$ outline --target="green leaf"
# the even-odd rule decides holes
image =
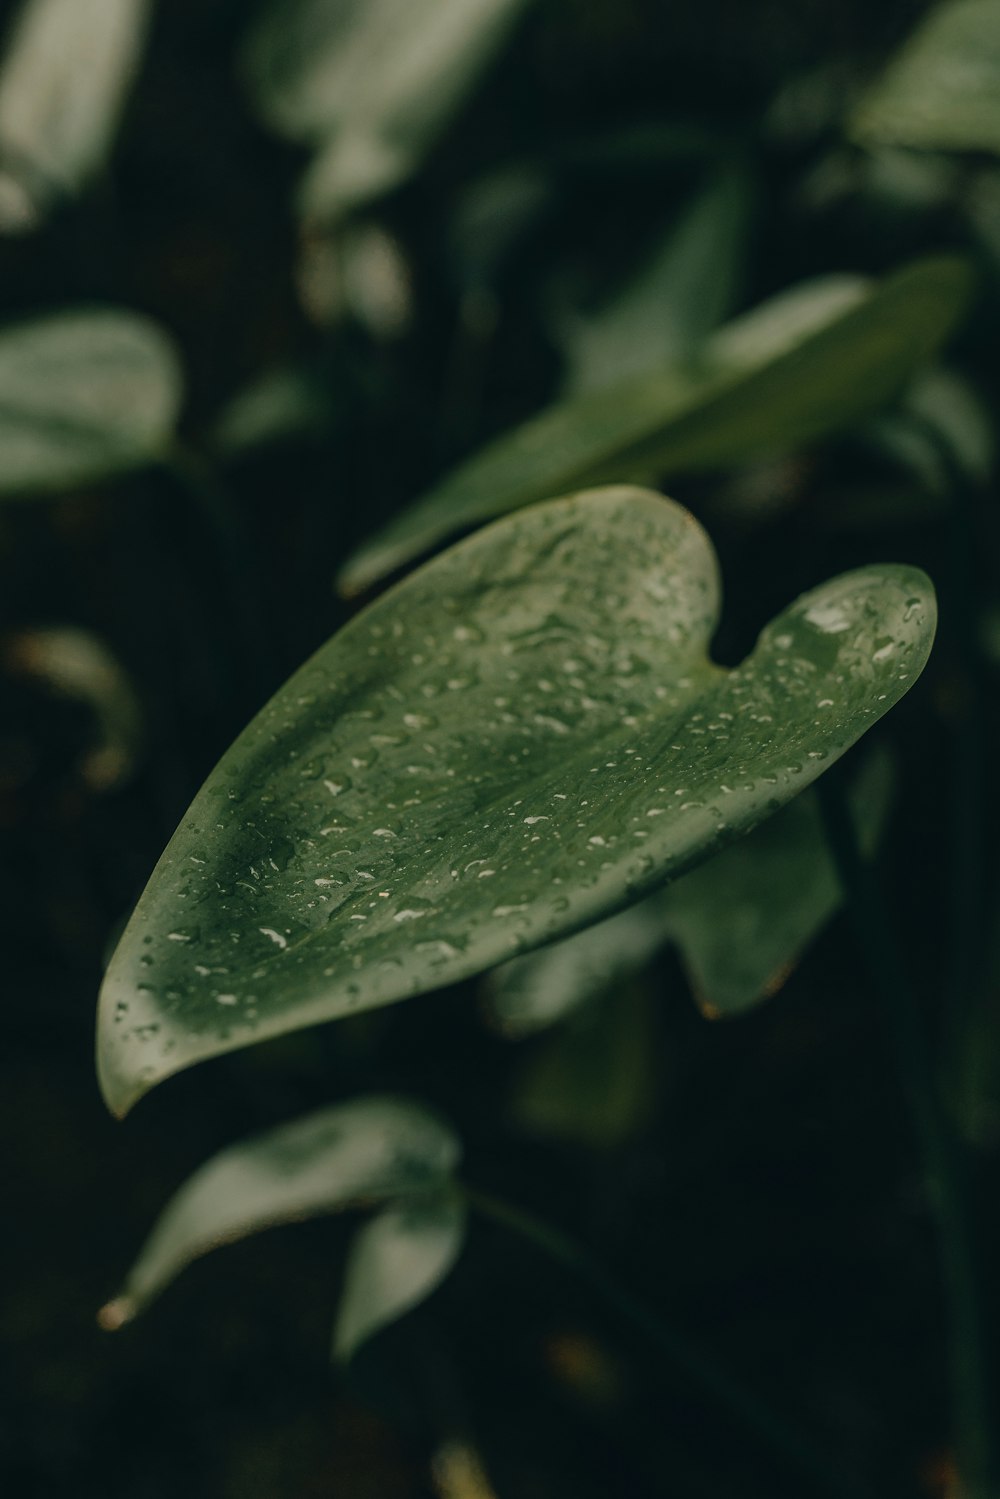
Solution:
[[[925,18],[858,106],[850,125],[851,135],[862,144],[880,143],[939,150],[967,150],[1000,151],[1000,0],[949,0]]]
[[[238,392],[224,408],[215,425],[212,434],[213,447],[226,458],[238,457],[271,444],[320,432],[329,426],[331,418],[331,400],[318,378],[305,366],[284,366],[271,370]]]
[[[602,388],[690,356],[731,309],[744,260],[751,207],[750,185],[745,171],[729,170],[717,174],[699,193],[628,282],[598,310],[578,319],[566,329],[565,341],[569,367],[567,394]]]
[[[458,1161],[461,1149],[453,1132],[425,1108],[410,1101],[388,1097],[371,1097],[324,1109],[230,1147],[207,1162],[179,1189],[160,1217],[131,1270],[121,1294],[101,1312],[103,1325],[114,1329],[141,1311],[194,1259],[219,1246],[236,1241],[273,1225],[414,1193],[425,1193],[447,1181]]]
[[[949,495],[954,488],[956,470],[977,486],[988,483],[997,459],[992,413],[973,384],[952,371],[939,367],[928,370],[906,393],[906,398],[894,411],[873,422],[864,435],[889,458],[916,477],[928,492]]]
[[[101,1082],[111,1108],[122,1113],[155,1082],[201,1059],[314,1023],[451,983],[612,913],[706,857],[793,798],[904,694],[927,660],[934,628],[934,593],[925,575],[907,567],[867,567],[812,590],[765,628],[751,657],[733,671],[715,666],[706,653],[718,612],[717,563],[707,538],[687,511],[649,492],[615,488],[562,499],[507,518],[448,551],[359,614],[287,683],[232,747],[204,786],[161,860],[111,962],[102,994],[99,1034]]]
[[[676,943],[696,996],[705,1012],[717,1017],[747,1010],[775,991],[809,944],[841,904],[841,890],[828,850],[816,798],[808,791],[735,844],[637,905],[566,939],[498,966],[486,982],[491,1013],[504,1033],[513,1038],[526,1036],[601,998],[634,978],[669,941]],[[864,853],[873,853],[888,811],[892,772],[887,756],[869,756],[851,788],[849,799]]]
[[[0,495],[25,495],[49,492],[97,480],[143,465],[164,454],[170,442],[181,398],[181,375],[173,348],[161,331],[146,319],[125,311],[96,309],[57,313],[0,332]]]
[[[842,890],[828,848],[816,797],[806,794],[710,863],[695,870],[664,892],[664,932],[677,944],[695,996],[705,1013],[715,1018],[745,1011],[776,991],[812,940],[842,904]],[[888,809],[891,770],[884,756],[869,760],[852,791],[851,804],[864,852],[873,853]]]
[[[535,1033],[605,996],[612,987],[635,977],[666,944],[664,892],[659,892],[573,935],[500,964],[486,979],[488,1016],[508,1039],[519,1039]],[[726,853],[717,854],[710,863],[713,870]]]
[[[338,579],[342,591],[353,595],[458,531],[577,485],[622,481],[736,465],[802,445],[850,425],[885,404],[946,337],[965,309],[970,289],[969,271],[960,260],[938,257],[911,265],[873,288],[855,277],[832,277],[795,288],[728,326],[710,340],[698,370],[671,368],[558,404],[475,455],[392,523],[349,561]]]
[[[21,232],[35,228],[60,193],[77,193],[98,172],[109,153],[127,91],[137,71],[149,19],[151,0],[27,0],[21,11],[0,71],[0,149],[15,170],[0,171],[0,232]]]
[[[428,1297],[448,1274],[462,1249],[466,1224],[465,1204],[454,1193],[441,1193],[399,1202],[385,1209],[359,1230],[351,1248],[334,1334],[333,1352],[336,1360],[347,1363],[365,1341]]]
[[[512,1103],[513,1120],[520,1129],[537,1136],[565,1140],[590,1147],[613,1148],[639,1132],[653,1114],[657,1089],[661,1082],[658,1072],[651,997],[639,984],[625,980],[599,1003],[583,1008],[559,1031],[545,1038],[518,1070]]]
[[[507,36],[527,0],[312,0],[279,0],[252,33],[246,51],[246,75],[261,116],[282,133],[322,148],[302,186],[299,206],[312,218],[333,218],[388,190],[414,171]]]

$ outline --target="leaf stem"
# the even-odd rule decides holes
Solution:
[[[707,1359],[700,1350],[675,1331],[663,1318],[611,1275],[572,1238],[523,1208],[463,1184],[461,1189],[471,1209],[521,1237],[590,1286],[627,1323],[642,1334],[686,1380],[704,1396],[727,1412],[732,1421],[810,1482],[815,1493],[835,1499],[863,1499],[871,1490],[854,1475],[845,1473],[837,1460],[821,1455],[786,1422],[782,1415],[760,1398],[758,1394]]]
[[[954,1434],[965,1499],[995,1499],[998,1494],[998,1465],[992,1436],[984,1310],[978,1280],[968,1176],[963,1150],[940,1103],[927,1036],[870,867],[862,859],[855,830],[837,771],[822,776],[817,784],[829,846],[873,983],[879,991],[894,1044],[901,1081],[931,1192],[949,1326],[949,1354]]]

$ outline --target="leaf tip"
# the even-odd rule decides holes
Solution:
[[[112,1299],[99,1309],[96,1319],[99,1327],[105,1332],[116,1332],[134,1319],[138,1311],[138,1306],[135,1299],[124,1294]]]

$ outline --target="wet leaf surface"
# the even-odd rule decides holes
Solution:
[[[721,669],[706,654],[720,607],[716,559],[704,532],[683,508],[649,492],[614,488],[555,501],[505,519],[440,556],[358,616],[292,677],[226,754],[199,794],[153,875],[109,967],[101,998],[99,1056],[103,1090],[111,1108],[122,1113],[155,1082],[199,1060],[301,1027],[440,987],[613,913],[735,839],[794,797],[905,693],[924,666],[934,631],[934,593],[925,575],[909,567],[871,566],[835,579],[802,596],[764,629],[753,653],[735,670]]]

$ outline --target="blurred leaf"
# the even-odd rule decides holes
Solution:
[[[534,161],[506,164],[480,176],[459,194],[451,224],[450,237],[452,256],[458,276],[466,287],[479,288],[496,282],[504,263],[551,209],[554,189],[550,171]]]
[[[620,488],[566,498],[506,519],[443,554],[356,617],[286,684],[219,762],[157,867],[110,965],[102,994],[99,1036],[101,1082],[110,1107],[122,1113],[155,1082],[202,1059],[310,1024],[440,987],[607,915],[700,861],[793,798],[901,697],[924,666],[934,630],[934,593],[923,574],[906,567],[871,567],[835,579],[801,598],[766,628],[750,658],[734,671],[713,665],[706,652],[718,611],[717,563],[707,538],[686,511],[654,494]]]
[[[330,401],[319,380],[303,366],[284,366],[268,372],[236,394],[225,407],[217,421],[212,434],[212,445],[227,458],[273,443],[322,430],[330,420]]]
[[[658,893],[573,935],[499,965],[486,979],[489,1013],[502,1032],[512,1039],[524,1037],[551,1025],[573,1011],[605,995],[613,985],[641,971],[667,940],[664,923],[664,893]],[[724,855],[720,853],[712,862],[713,869]]]
[[[0,233],[33,229],[59,194],[79,192],[105,163],[116,130],[126,94],[138,68],[150,11],[150,0],[25,0],[0,69],[0,154],[7,170],[0,171]]]
[[[246,51],[246,71],[253,96],[265,120],[282,133],[322,148],[302,186],[299,205],[308,217],[323,219],[338,216],[398,184],[417,167],[503,41],[528,0],[292,0],[274,4],[251,35]]]
[[[689,359],[733,306],[744,262],[752,202],[749,178],[744,170],[731,169],[717,175],[702,189],[629,282],[603,307],[568,326],[564,335],[569,369],[566,393],[575,394],[604,387],[664,365]]]
[[[357,1232],[350,1252],[334,1335],[334,1358],[347,1363],[367,1339],[426,1299],[448,1274],[459,1254],[465,1237],[466,1206],[454,1193],[439,1193],[396,1203],[385,1209]]]
[[[970,287],[969,271],[959,259],[939,258],[915,263],[870,289],[860,278],[830,277],[792,289],[722,329],[710,341],[698,370],[667,369],[555,405],[470,458],[357,552],[338,576],[342,592],[355,594],[458,531],[573,486],[727,467],[798,446],[850,425],[886,403],[943,341],[966,309]]]
[[[66,627],[28,630],[5,638],[0,654],[6,667],[16,674],[42,680],[54,693],[86,703],[97,721],[96,743],[89,746],[78,769],[85,783],[94,791],[103,792],[120,783],[132,769],[140,736],[140,711],[132,685],[121,666],[98,638],[80,629]]]
[[[977,485],[987,484],[994,469],[996,455],[993,423],[988,408],[973,384],[950,369],[933,368],[916,380],[897,409],[874,422],[864,435],[889,458],[917,478],[927,491],[948,496],[954,487],[955,470]]]
[[[814,795],[808,791],[736,843],[634,907],[559,942],[499,966],[488,980],[489,1005],[506,1034],[515,1038],[531,1034],[631,981],[670,941],[676,943],[696,995],[705,1011],[719,1016],[748,1009],[773,993],[842,901]],[[852,786],[849,798],[864,852],[873,853],[885,822],[891,791],[891,768],[886,756],[868,756]]]
[[[148,463],[164,453],[171,440],[181,398],[181,374],[173,348],[158,326],[127,311],[94,309],[57,313],[0,331],[0,496],[49,492],[104,478]]]
[[[863,99],[850,122],[851,135],[862,144],[879,143],[931,149],[1000,151],[1000,0],[948,0],[925,18]]]
[[[216,1155],[191,1176],[167,1205],[133,1265],[120,1296],[101,1312],[102,1323],[113,1330],[147,1306],[190,1262],[211,1250],[277,1224],[414,1193],[424,1193],[448,1180],[460,1156],[460,1145],[451,1130],[421,1105],[393,1097],[369,1097],[319,1111],[237,1144]]]
[[[715,1018],[744,1011],[775,992],[818,932],[842,904],[842,891],[829,853],[816,797],[802,796],[746,838],[671,886],[663,895],[664,932],[677,944],[694,992],[704,1012]],[[870,856],[877,845],[888,809],[892,769],[886,757],[872,757],[864,766],[849,797],[863,851]]]
[[[655,1051],[650,997],[640,985],[621,983],[602,1002],[582,1009],[554,1035],[547,1037],[523,1063],[517,1074],[512,1107],[513,1119],[520,1128],[535,1135],[571,1141],[593,1147],[615,1147],[637,1133],[650,1119],[655,1101],[659,1070]]]

